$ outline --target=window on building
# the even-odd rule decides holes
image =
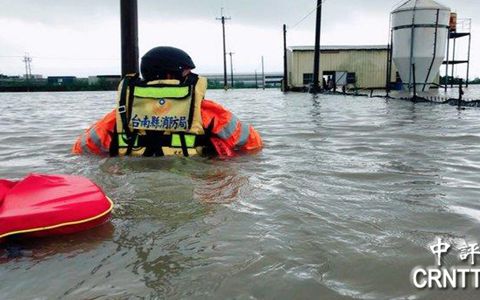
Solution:
[[[303,76],[303,83],[304,85],[311,84],[313,81],[313,73],[304,73]]]

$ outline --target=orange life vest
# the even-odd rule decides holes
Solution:
[[[188,156],[202,154],[208,141],[203,126],[201,116],[201,103],[205,95],[207,83],[207,79],[191,73],[182,84],[177,80],[159,80],[147,82],[139,81],[137,75],[127,75],[120,84],[116,120],[116,135],[110,148],[110,154],[117,155],[150,156],[179,155]]]
[[[89,153],[97,155],[108,155],[114,132],[116,121],[116,111],[112,110],[101,119],[95,123],[82,133],[77,139],[72,148],[72,154],[85,154]]]
[[[251,126],[242,122],[232,113],[221,105],[210,100],[204,99],[201,103],[200,110],[202,127],[209,132],[209,139],[211,143],[218,155],[227,157],[235,155],[236,152],[252,152],[260,150],[263,146],[262,140],[258,132]],[[90,153],[98,155],[109,155],[116,142],[115,130],[117,122],[117,113],[114,109],[81,134],[72,148],[72,153],[77,154],[83,154]]]
[[[217,153],[222,147],[231,150],[224,153],[218,153],[219,155],[228,156],[232,156],[232,154],[228,154],[228,152],[236,151],[251,152],[260,150],[263,146],[262,140],[258,132],[250,125],[240,121],[233,113],[226,109],[221,105],[210,100],[205,99],[202,103],[202,119],[204,126],[211,128],[212,140],[214,146],[222,144],[220,147],[216,147]]]

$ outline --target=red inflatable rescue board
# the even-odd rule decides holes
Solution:
[[[79,176],[30,174],[21,181],[13,181],[0,179],[0,241],[7,236],[37,237],[72,233],[87,230],[103,223],[109,219],[113,204],[98,186],[86,178]]]

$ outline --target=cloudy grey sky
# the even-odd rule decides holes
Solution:
[[[224,7],[225,15],[232,18],[227,24],[227,51],[234,52],[234,72],[251,72],[261,69],[261,55],[265,57],[266,71],[282,71],[282,24],[288,24],[288,46],[313,44],[314,39],[315,13],[313,13],[297,26],[299,21],[315,8],[317,0],[191,0],[187,1],[169,0],[138,0],[139,10],[139,46],[141,55],[154,46],[165,45],[180,47],[189,52],[196,63],[198,73],[220,73],[223,69],[221,24],[215,18],[220,16],[220,8]],[[32,69],[33,74],[85,76],[95,74],[120,74],[120,53],[119,0],[0,0],[0,73],[11,75],[24,74],[24,67],[21,56],[27,51],[33,58]],[[322,45],[353,45],[386,44],[388,40],[389,13],[395,5],[402,2],[398,0],[325,0],[323,8],[322,35]],[[480,26],[480,20],[475,18],[475,12],[480,11],[480,0],[439,0],[439,2],[450,7],[462,18],[473,18],[472,64],[471,77],[480,76],[480,41],[475,34]],[[466,42],[458,41],[458,58],[466,54]],[[460,76],[463,69],[458,67]]]

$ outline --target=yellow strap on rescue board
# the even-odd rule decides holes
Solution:
[[[89,222],[100,218],[110,213],[113,208],[114,205],[112,200],[108,197],[106,197],[110,203],[110,207],[104,212],[96,216],[89,218],[77,221],[69,222],[67,222],[55,225],[35,228],[22,230],[10,232],[0,235],[0,239],[5,237],[8,236],[18,234],[28,233],[40,231],[53,229],[63,227],[65,226],[76,225]]]

